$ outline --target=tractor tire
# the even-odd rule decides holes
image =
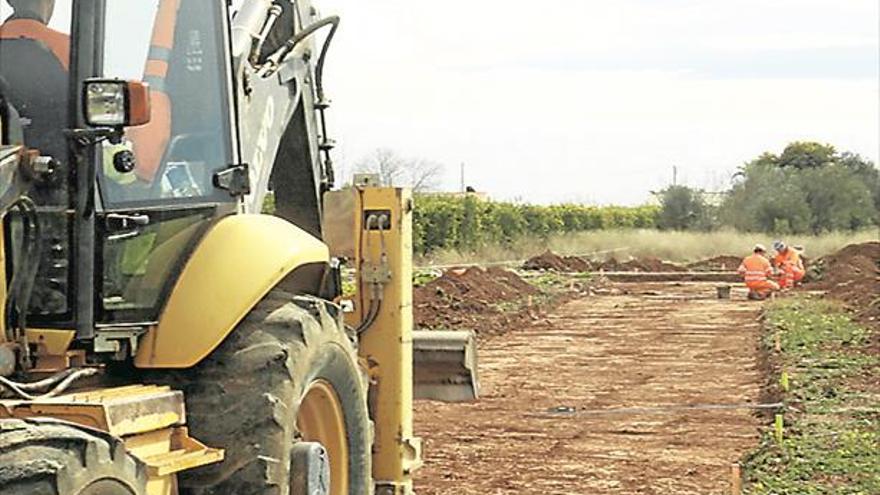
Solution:
[[[47,419],[22,420],[18,419],[0,419],[0,495],[147,495],[147,477],[144,465],[127,453],[122,441],[110,435],[60,421]]]
[[[181,474],[180,483],[184,493],[199,495],[225,494],[288,495],[299,491],[291,486],[294,478],[291,448],[298,441],[320,442],[326,449],[330,460],[330,495],[360,495],[372,493],[371,466],[372,427],[367,408],[365,382],[356,361],[356,354],[345,332],[329,314],[325,302],[315,298],[299,297],[280,291],[273,291],[262,300],[211,355],[191,370],[180,370],[165,374],[161,381],[182,390],[185,396],[189,429],[193,436],[210,446],[225,449],[225,461]],[[304,430],[301,411],[312,410],[308,418],[316,430],[327,428],[331,434]],[[335,431],[329,421],[322,425],[322,416],[333,416],[338,411]],[[336,404],[324,410],[320,398]]]

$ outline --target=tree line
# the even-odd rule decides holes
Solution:
[[[873,163],[856,154],[837,151],[833,146],[812,142],[795,142],[788,145],[781,154],[765,153],[742,166],[733,177],[732,187],[720,196],[720,201],[712,202],[704,191],[680,185],[671,186],[658,193],[661,206],[657,224],[657,228],[672,230],[710,230],[721,227],[730,227],[743,231],[769,232],[783,234],[819,233],[833,231],[859,230],[880,225],[880,172]]]
[[[621,207],[617,206],[598,207],[575,205],[563,205],[543,206],[506,202],[484,201],[475,195],[429,194],[416,195],[414,214],[414,251],[419,254],[425,254],[438,249],[451,249],[471,251],[487,244],[509,244],[525,237],[547,238],[551,235],[591,230],[637,228],[655,228],[660,211],[660,206]]]

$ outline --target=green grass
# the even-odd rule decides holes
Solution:
[[[774,355],[777,372],[784,370],[790,375],[790,389],[782,394],[788,407],[785,415],[786,429],[782,445],[776,442],[769,427],[760,448],[750,455],[744,466],[747,482],[746,493],[753,495],[837,495],[880,494],[880,388],[876,383],[880,357],[865,352],[869,331],[855,322],[836,303],[800,297],[777,301],[768,307],[765,321],[768,329],[764,345],[771,353],[778,338],[783,352]]]
[[[719,255],[747,255],[754,244],[759,242],[769,246],[778,236],[771,234],[742,233],[730,230],[711,232],[675,232],[644,230],[601,230],[554,236],[547,239],[523,239],[509,246],[491,245],[472,253],[465,253],[454,251],[442,251],[417,260],[417,265],[466,263],[522,260],[541,253],[549,248],[555,252],[567,255],[581,255],[619,249],[611,254],[619,258],[651,256],[674,262],[691,262]],[[783,237],[790,245],[804,245],[807,256],[813,258],[836,251],[848,244],[876,240],[876,230],[871,231],[831,233],[817,236],[796,235]],[[609,255],[604,253],[595,256],[601,259]]]

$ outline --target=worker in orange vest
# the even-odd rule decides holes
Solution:
[[[773,245],[774,249],[777,253],[773,260],[773,264],[780,272],[779,285],[784,289],[792,288],[802,280],[806,272],[802,260],[798,251],[788,246],[781,240],[776,240]]]
[[[6,0],[13,9],[13,13],[0,27],[0,38],[8,40],[25,39],[40,42],[53,53],[63,68],[67,70],[69,66],[70,56],[70,43],[69,36],[48,27],[49,22],[53,15],[55,7],[55,0]]]
[[[148,183],[153,181],[170,140],[172,107],[171,100],[166,92],[165,81],[168,71],[169,59],[174,47],[175,30],[180,0],[160,0],[154,24],[150,50],[144,73],[144,81],[149,83],[152,114],[151,122],[143,126],[128,128],[128,134],[137,157],[137,165],[134,171],[136,178]],[[55,0],[5,0],[13,9],[13,14],[0,27],[0,40],[25,40],[36,43],[53,54],[59,64],[64,80],[59,82],[65,90],[56,90],[51,92],[60,96],[66,93],[66,79],[70,61],[70,36],[47,27],[55,9]],[[62,123],[50,122],[55,127],[62,129],[67,116],[53,116],[48,118],[38,115],[35,121],[57,120]],[[28,105],[24,104],[18,110],[25,116],[30,117]],[[51,106],[66,110],[68,104],[54,101]],[[41,99],[33,97],[23,99],[37,102]],[[34,113],[47,114],[40,107]],[[42,134],[42,129],[36,129],[36,134]]]
[[[738,269],[738,273],[744,277],[745,284],[749,289],[748,299],[753,300],[762,300],[767,298],[774,292],[779,290],[780,286],[770,278],[775,274],[773,268],[766,256],[766,250],[763,245],[757,244],[753,249],[753,254],[744,259]]]
[[[14,12],[0,26],[0,90],[19,113],[26,143],[43,154],[53,156],[62,160],[68,149],[63,131],[68,125],[68,72],[70,61],[70,40],[68,35],[50,28],[48,24],[52,18],[55,10],[55,0],[6,0]]]

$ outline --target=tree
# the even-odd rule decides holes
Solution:
[[[880,170],[871,162],[856,154],[849,152],[842,152],[838,158],[837,162],[843,166],[851,170],[855,175],[861,179],[864,184],[871,192],[875,209],[880,213]]]
[[[777,159],[778,166],[785,168],[793,168],[801,170],[819,168],[836,161],[838,157],[837,153],[834,147],[830,145],[813,142],[793,142],[788,145]]]
[[[868,227],[873,223],[876,212],[870,189],[858,175],[844,165],[833,163],[820,168],[801,171],[799,175],[800,188],[805,194],[811,213],[810,229],[815,233],[838,230],[856,230]]]
[[[798,233],[862,229],[877,223],[877,215],[880,204],[880,174],[873,164],[852,153],[837,153],[833,146],[810,142],[796,142],[788,145],[780,156],[766,152],[741,168],[721,210],[722,222],[742,230],[787,233]]]
[[[444,171],[443,165],[436,162],[420,158],[409,158],[403,157],[393,150],[386,148],[378,148],[358,162],[355,168],[360,173],[373,173],[379,175],[382,184],[400,187],[410,187],[416,192],[423,192],[435,189],[440,185]]]
[[[656,225],[662,230],[706,230],[712,227],[710,209],[704,200],[702,191],[681,185],[673,185],[657,193],[660,199],[661,209]]]

